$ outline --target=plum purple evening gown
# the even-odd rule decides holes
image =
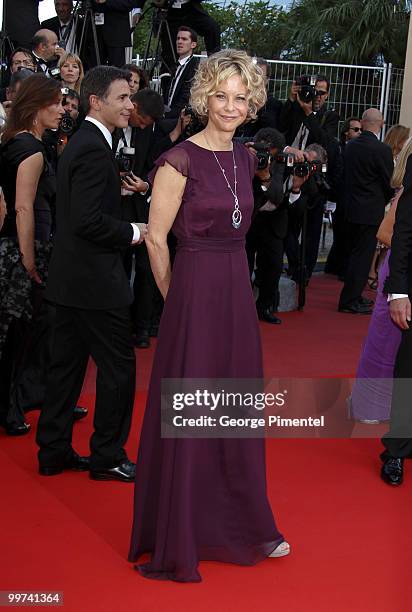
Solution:
[[[145,553],[151,553],[150,562],[136,567],[144,577],[189,582],[201,581],[197,566],[201,559],[252,565],[267,557],[284,539],[277,529],[268,500],[266,488],[265,443],[263,439],[161,439],[160,396],[162,378],[263,378],[261,345],[255,305],[250,284],[245,247],[245,234],[249,227],[253,208],[252,180],[255,170],[255,159],[242,144],[233,143],[237,168],[239,201],[244,220],[238,230],[234,229],[230,220],[235,202],[212,152],[187,140],[160,157],[155,165],[170,164],[187,178],[183,199],[172,229],[178,241],[171,282],[161,322],[149,389],[137,460],[134,513],[129,560],[134,562]],[[232,152],[218,150],[217,156],[232,186],[234,181]]]

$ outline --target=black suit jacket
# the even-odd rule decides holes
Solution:
[[[31,41],[35,33],[40,29],[40,25],[38,17],[39,3],[40,0],[5,0],[6,16],[6,21],[5,28],[7,33],[17,46],[20,46],[31,49]]]
[[[346,210],[346,215],[349,222],[358,224],[371,225],[379,225],[383,219],[385,206],[393,195],[393,190],[390,185],[393,169],[393,160],[391,148],[380,141],[372,132],[365,131],[357,138],[352,140],[345,146],[344,157],[344,183]]]
[[[145,0],[107,0],[102,4],[93,3],[95,12],[104,13],[104,24],[96,28],[98,35],[102,40],[106,46],[113,47],[131,47],[131,31],[129,15],[130,11],[134,8],[142,8]]]
[[[190,91],[193,79],[198,68],[200,59],[192,56],[187,62],[180,77],[175,90],[169,111],[165,115],[169,118],[179,117],[181,110],[188,104],[190,96]],[[165,103],[167,104],[170,92],[170,88]],[[170,86],[172,86],[173,81],[171,81]]]
[[[390,272],[384,286],[385,293],[403,293],[412,296],[412,156],[410,156],[407,163],[404,181],[404,190],[399,200],[396,211],[396,216],[393,234],[391,244],[391,252],[389,260],[389,268]]]
[[[60,23],[59,18],[56,16],[42,22],[41,24],[41,28],[44,28],[52,31],[56,34],[59,39],[60,37]]]
[[[146,182],[148,174],[154,166],[155,160],[164,152],[173,146],[173,144],[168,134],[170,130],[167,122],[165,127],[162,122],[155,123],[155,127],[149,126],[143,129],[139,128],[133,128],[130,145],[135,149],[135,155],[133,167],[133,173]],[[147,199],[150,194],[150,189],[145,195],[137,194],[122,197],[122,219],[129,221],[148,223],[149,207]],[[117,152],[118,144],[122,137],[122,129],[117,129],[113,134],[113,151]]]
[[[49,269],[49,278],[46,290],[46,298],[60,305],[88,309],[113,309],[125,307],[131,303],[132,295],[122,261],[122,250],[130,245],[134,236],[131,224],[121,220],[121,210],[120,179],[113,153],[99,128],[85,120],[67,145],[59,161],[57,181],[56,223],[57,229],[55,243]]]
[[[292,102],[288,98],[280,112],[279,121],[279,128],[285,135],[286,144],[291,146],[297,134],[302,123],[308,128],[309,133],[306,145],[317,143],[327,148],[329,141],[337,137],[338,133],[339,115],[335,110],[327,110],[325,105],[315,114],[306,115],[297,101]]]

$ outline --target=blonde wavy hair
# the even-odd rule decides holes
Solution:
[[[394,170],[391,181],[391,186],[394,188],[398,188],[402,186],[403,181],[406,169],[407,162],[409,157],[412,153],[412,136],[406,140],[406,141],[397,158]]]
[[[59,58],[58,66],[59,70],[65,62],[69,61],[73,61],[78,65],[79,69],[79,77],[75,84],[72,88],[78,93],[80,94],[80,88],[82,81],[84,77],[84,71],[82,62],[79,56],[72,53],[66,53]]]
[[[261,69],[246,52],[232,49],[226,49],[213,54],[200,64],[192,84],[190,103],[194,111],[203,122],[207,119],[208,111],[208,98],[218,91],[220,83],[235,75],[239,75],[247,89],[248,103],[248,111],[247,120],[256,118],[257,112],[266,102],[267,97],[265,80]]]

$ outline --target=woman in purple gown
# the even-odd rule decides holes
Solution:
[[[391,407],[394,365],[401,338],[401,331],[391,319],[387,296],[383,291],[385,281],[389,273],[389,264],[390,250],[388,250],[378,273],[378,287],[377,296],[366,339],[362,351],[350,400],[350,413],[352,418],[367,424],[374,424],[378,422],[389,420]],[[402,192],[402,184],[408,159],[412,152],[412,141],[410,137],[406,142],[397,159],[391,183],[397,192],[391,203],[391,207],[380,228],[378,234],[379,241],[389,248],[391,241],[397,203]]]
[[[129,561],[135,561],[144,553],[151,553],[150,562],[136,567],[144,577],[189,582],[201,581],[198,566],[200,559],[251,565],[269,556],[279,557],[289,554],[289,546],[277,529],[267,497],[264,439],[161,439],[160,408],[162,378],[236,378],[259,379],[263,378],[261,346],[256,311],[249,280],[245,246],[245,235],[249,227],[253,208],[252,181],[256,167],[255,158],[244,145],[232,142],[234,130],[264,104],[266,93],[261,71],[244,52],[227,50],[215,54],[201,64],[193,86],[191,104],[207,125],[203,131],[172,149],[158,159],[151,204],[147,245],[156,282],[166,301],[159,332],[137,462],[134,515]],[[171,228],[179,242],[172,275],[166,236]]]

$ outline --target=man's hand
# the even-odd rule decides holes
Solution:
[[[136,226],[139,228],[140,234],[139,240],[135,241],[132,241],[132,245],[137,245],[142,243],[145,239],[148,233],[147,224],[143,223],[132,223],[132,225]]]
[[[55,55],[59,58],[63,56],[66,52],[62,47],[58,46],[56,46],[55,51]]]
[[[299,87],[296,83],[296,81],[293,81],[291,87],[289,95],[289,100],[293,102],[293,101],[297,100],[297,96],[299,91]]]
[[[185,109],[182,109],[179,118],[175,127],[169,134],[170,140],[174,143],[181,135],[189,124],[191,120],[191,116],[185,113]]]
[[[405,330],[409,329],[409,324],[411,320],[411,303],[408,297],[402,298],[392,299],[389,304],[390,311],[390,315],[395,324],[402,329]]]
[[[143,193],[147,191],[149,187],[148,183],[144,181],[140,178],[131,173],[130,175],[128,174],[121,177],[123,187],[128,190],[137,193]]]
[[[256,176],[263,182],[269,182],[271,179],[270,170],[269,172],[269,167],[268,167],[264,169],[259,169],[255,172],[255,176]]]
[[[302,185],[307,181],[310,175],[308,173],[306,176],[302,177],[294,175],[293,177],[292,186],[292,192],[296,192],[301,190]]]
[[[306,158],[305,152],[301,150],[294,147],[288,146],[283,151],[288,154],[293,154],[295,158],[295,161],[299,162],[303,162],[307,159]]]
[[[23,256],[22,257],[22,261],[23,265],[27,272],[30,278],[35,282],[42,285],[42,281],[36,269],[35,262],[30,260],[29,260]]]
[[[297,100],[299,104],[303,110],[306,116],[308,116],[312,114],[313,112],[313,105],[312,101],[310,102],[305,102],[300,99],[299,96],[297,96]]]

